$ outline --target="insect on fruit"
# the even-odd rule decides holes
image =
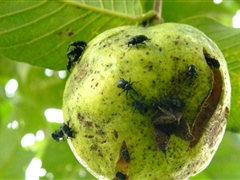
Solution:
[[[64,135],[63,131],[61,130],[63,129],[58,129],[60,130],[57,130],[53,133],[51,135],[54,140],[58,142],[63,139]]]
[[[188,76],[191,78],[196,78],[197,76],[197,69],[192,63],[188,68]]]
[[[166,157],[166,152],[168,149],[168,148],[170,141],[170,135],[169,135],[166,133],[158,129],[154,128],[153,135],[153,136],[157,149],[162,151],[165,155]]]
[[[134,82],[129,81],[131,80],[127,81],[123,79],[120,79],[118,82],[117,87],[123,89],[123,90],[120,94],[126,91],[126,97],[128,95],[128,91],[131,90],[136,94],[138,95],[138,94],[132,87],[132,86]]]
[[[217,59],[216,61],[216,59],[211,57],[207,54],[204,54],[206,61],[209,66],[214,66],[212,67],[219,68],[220,67],[220,63],[219,63]]]
[[[78,61],[78,60],[81,56],[87,45],[84,41],[77,41],[70,43],[70,44],[68,48],[67,57],[68,57],[67,70],[70,71],[75,62]],[[70,50],[68,49],[72,46],[75,47]]]
[[[70,47],[73,46],[76,48],[78,48],[78,47],[82,49],[86,49],[85,48],[87,45],[87,43],[83,41],[73,41],[75,42],[71,42],[68,48],[68,51]]]
[[[82,55],[83,51],[83,49],[79,48],[74,48],[70,50],[67,52],[68,61],[67,65],[67,69],[69,72],[71,68],[76,61],[78,61],[79,57]]]
[[[159,107],[158,108],[160,111],[152,117],[152,125],[155,127],[159,125],[169,124],[176,123],[174,124],[179,124],[180,121],[182,117],[182,113],[180,112],[174,112],[171,110],[169,111],[163,108]]]
[[[121,152],[121,156],[126,162],[130,162],[130,157],[129,152],[127,148],[123,149]]]
[[[119,180],[126,180],[127,176],[126,178],[126,175],[120,172],[117,172],[116,174],[116,178],[114,179]]]
[[[69,137],[74,138],[73,131],[72,130],[67,124],[63,123],[61,126],[61,129],[66,136]]]
[[[148,110],[148,106],[144,103],[145,97],[144,95],[140,100],[136,100],[132,97],[130,97],[134,100],[132,105],[135,109],[136,110],[137,110],[142,114],[146,113]]]
[[[147,36],[143,35],[139,35],[132,37],[128,42],[128,48],[130,45],[134,46],[135,45],[142,44],[146,45],[145,42],[145,41],[149,41],[150,40]]]

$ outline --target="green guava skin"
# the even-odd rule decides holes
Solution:
[[[106,31],[90,41],[80,60],[73,69],[66,84],[63,100],[63,110],[64,120],[73,130],[76,137],[67,140],[77,160],[98,179],[114,179],[118,171],[127,175],[128,179],[186,179],[199,173],[209,164],[222,139],[225,130],[230,104],[230,89],[229,77],[225,60],[221,52],[214,42],[207,37],[204,33],[188,25],[173,23],[167,23],[146,28],[134,26],[128,26],[120,27]],[[157,149],[153,136],[153,127],[151,123],[151,118],[156,113],[150,110],[144,114],[139,113],[132,105],[133,101],[130,96],[126,97],[126,92],[121,93],[123,89],[118,88],[117,84],[120,79],[131,80],[134,89],[141,94],[138,99],[145,95],[145,102],[149,103],[153,100],[162,98],[166,96],[172,96],[181,100],[184,104],[182,117],[192,127],[194,120],[204,101],[208,96],[212,88],[213,74],[205,60],[203,51],[219,61],[223,83],[220,101],[213,115],[207,124],[206,129],[196,146],[189,148],[190,143],[172,134],[166,155]],[[146,35],[151,40],[136,46],[127,45],[129,39],[137,35]],[[131,161],[127,163],[121,159],[121,149],[124,143],[128,149]],[[197,67],[197,75],[194,79],[188,76],[188,67],[192,64]],[[129,94],[133,94],[130,89]]]

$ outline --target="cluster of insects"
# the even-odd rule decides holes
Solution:
[[[152,125],[154,128],[153,137],[155,141],[157,149],[163,151],[165,155],[169,145],[170,140],[170,136],[173,134],[178,137],[187,141],[191,141],[195,138],[191,134],[190,128],[186,120],[182,119],[183,103],[179,99],[170,96],[166,96],[159,100],[156,99],[150,103],[145,103],[145,96],[141,96],[140,99],[135,99],[132,95],[139,96],[141,95],[133,87],[134,82],[123,80],[125,79],[120,79],[117,84],[117,87],[123,89],[123,90],[120,94],[123,92],[126,92],[126,97],[130,96],[131,100],[133,101],[132,105],[134,110],[138,110],[139,113],[144,115],[146,113],[150,110],[155,113],[151,119]],[[196,77],[196,70],[195,66],[191,65],[189,67],[189,72],[187,72],[191,74],[191,77]],[[130,159],[129,157],[124,159]]]
[[[150,103],[145,103],[145,96],[143,96],[137,91],[133,87],[134,81],[121,79],[116,83],[118,88],[122,89],[122,92],[119,93],[119,97],[124,91],[126,94],[126,98],[130,98],[132,101],[132,105],[133,109],[143,115],[149,111],[154,112],[151,120],[151,124],[154,130],[153,135],[157,149],[161,151],[166,155],[168,148],[170,140],[171,135],[175,134],[174,135],[186,141],[193,141],[194,139],[191,133],[190,128],[187,121],[182,118],[184,105],[180,99],[170,96],[166,96],[160,99],[156,99]],[[87,43],[83,41],[76,41],[69,44],[67,55],[68,61],[67,65],[67,69],[69,72],[74,65],[81,57],[87,45]],[[74,138],[73,131],[67,124],[63,123],[59,129],[52,133],[52,138],[56,141],[64,140],[64,138]],[[128,40],[127,45],[130,49],[134,46],[143,45],[147,46],[145,42],[152,40],[144,35],[138,35],[133,37]],[[208,54],[204,54],[205,59],[208,65],[218,69],[220,66],[219,62]],[[192,79],[197,78],[197,68],[194,64],[190,64],[185,74]],[[127,147],[121,150],[121,157],[126,163],[130,163],[130,155]],[[115,179],[120,180],[126,180],[127,176],[121,172],[117,172]]]
[[[138,97],[141,95],[133,88],[133,83],[135,83],[130,81],[132,80],[127,81],[124,79],[120,79],[117,84],[117,87],[123,89],[123,90],[119,95],[119,96],[124,92],[126,92],[126,97],[128,100],[128,94],[130,97],[132,101],[132,105],[134,108],[134,110],[137,110],[142,114],[146,113],[148,111],[148,107],[144,102],[145,98],[143,95],[140,99],[136,99],[135,100],[134,95]],[[129,93],[131,92],[129,91],[134,92],[129,95]]]
[[[173,134],[180,138],[181,138],[187,141],[191,141],[195,138],[191,134],[190,128],[186,120],[182,118],[183,104],[178,98],[174,98],[169,96],[166,96],[159,100],[155,100],[150,103],[145,103],[145,96],[143,96],[133,87],[135,82],[130,79],[128,81],[122,78],[117,83],[118,88],[122,89],[122,92],[119,93],[119,97],[124,91],[126,94],[126,98],[130,98],[132,101],[132,106],[136,112],[136,110],[143,115],[150,110],[155,113],[151,119],[152,125],[154,128],[153,137],[155,141],[157,149],[162,151],[166,154],[169,144],[170,140],[170,136]],[[140,44],[146,45],[144,41],[150,41],[150,39],[143,35],[139,35],[131,38],[128,42],[128,47],[136,46]],[[192,79],[197,78],[197,68],[194,64],[190,64],[185,74]],[[207,63],[216,64],[215,60],[208,60]]]
[[[194,138],[191,133],[190,127],[189,126],[186,120],[182,118],[182,114],[184,105],[183,104],[179,99],[168,96],[167,96],[152,104],[155,110],[157,105],[157,110],[156,114],[152,116],[151,121],[154,128],[153,136],[158,150],[160,150],[164,152],[164,153],[166,157],[166,152],[168,149],[169,144],[170,140],[170,136],[173,134],[178,137],[186,141],[192,141]]]
[[[51,135],[54,140],[58,142],[61,140],[64,140],[66,138],[74,138],[74,134],[73,133],[72,128],[70,128],[67,124],[63,123],[58,130],[54,130],[56,131],[51,134]]]
[[[83,41],[75,41],[71,43],[70,44],[67,50],[68,50],[67,53],[68,62],[67,63],[67,70],[70,71],[74,65],[79,59],[84,51],[87,45],[87,43]],[[138,44],[142,44],[146,45],[145,42],[151,40],[144,35],[139,35],[130,39],[127,44],[128,46],[132,45],[130,48],[133,46],[137,46]],[[74,47],[72,48],[70,50],[70,47]]]

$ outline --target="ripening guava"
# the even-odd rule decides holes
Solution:
[[[229,77],[225,60],[217,45],[203,33],[195,28],[188,25],[173,23],[167,23],[146,28],[142,27],[130,26],[120,27],[106,31],[99,35],[89,42],[82,56],[73,68],[65,87],[63,102],[64,121],[73,131],[76,138],[69,138],[68,142],[77,160],[98,179],[127,179],[131,180],[148,179],[186,179],[199,173],[209,164],[221,141],[224,133],[229,112],[231,91]]]

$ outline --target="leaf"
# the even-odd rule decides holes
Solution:
[[[236,73],[239,74],[240,72],[240,29],[236,29],[231,27],[228,27],[223,25],[211,18],[200,16],[196,17],[188,18],[179,22],[183,23],[188,24],[193,26],[197,28],[202,31],[217,44],[224,55],[226,60],[228,64],[229,71],[232,73]]]
[[[1,2],[0,11],[0,20],[1,24],[0,31],[0,54],[6,58],[16,61],[26,62],[30,64],[56,70],[66,69],[67,60],[66,53],[69,43],[76,40],[82,40],[88,42],[94,37],[105,30],[119,26],[141,23],[155,16],[152,10],[147,14],[143,15],[142,8],[140,0],[132,1],[111,1],[107,0],[91,1],[72,1],[68,0],[58,1],[34,1],[28,0],[26,1],[5,1]]]
[[[227,130],[234,132],[240,132],[240,112],[239,114],[240,104],[239,98],[240,90],[240,35],[240,29],[236,29],[229,27],[224,26],[213,19],[205,17],[191,17],[180,22],[182,23],[189,24],[201,30],[217,44],[224,55],[227,62],[231,78],[232,89],[231,106],[230,117],[227,126]]]
[[[240,92],[240,76],[232,73],[230,75],[232,86],[232,94],[231,103],[230,114],[230,118],[228,120],[227,126],[227,130],[233,132],[240,132],[240,112],[239,114],[240,104],[239,98]]]

